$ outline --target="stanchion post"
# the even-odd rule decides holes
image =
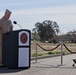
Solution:
[[[35,59],[37,63],[37,40],[36,42],[36,59]]]
[[[63,41],[61,41],[60,45],[61,43],[61,65],[63,65]]]

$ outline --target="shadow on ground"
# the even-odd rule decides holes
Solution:
[[[4,67],[0,67],[0,73],[14,73],[19,72],[24,70],[28,70],[26,69],[11,69]]]
[[[59,65],[53,65],[43,64],[39,64],[38,62],[38,65],[35,65],[31,67],[43,68],[54,68],[67,69],[76,69],[76,66],[72,66],[62,65],[57,64]]]

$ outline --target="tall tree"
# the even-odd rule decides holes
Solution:
[[[38,22],[35,24],[35,28],[33,28],[33,31],[37,32],[35,33],[39,35],[40,39],[40,41],[45,41],[50,39],[56,35],[59,31],[59,27],[57,23],[54,21],[46,20],[42,22],[43,23]]]

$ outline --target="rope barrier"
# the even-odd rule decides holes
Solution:
[[[51,49],[46,49],[42,47],[37,43],[38,46],[45,51],[52,51],[59,47],[60,45],[59,43],[55,48]]]
[[[41,46],[36,42],[36,43],[39,47],[45,51],[52,51],[59,47],[61,45],[59,44],[54,48],[50,49],[46,49]],[[76,53],[76,52],[71,51],[65,44],[62,45],[71,53]]]
[[[65,44],[63,44],[66,49],[71,53],[76,53],[76,52],[72,52]]]
[[[61,44],[61,65],[63,65],[63,46],[71,53],[75,54],[76,52],[71,51],[63,42],[61,42],[55,47],[51,49],[46,49],[41,46],[37,43],[37,40],[36,42],[36,63],[37,61],[37,45],[42,49],[45,51],[52,51],[59,47]]]

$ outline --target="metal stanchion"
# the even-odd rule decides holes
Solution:
[[[63,65],[63,43],[61,41],[61,65]]]
[[[60,45],[61,43],[61,67],[63,64],[63,41],[61,41]]]
[[[36,43],[36,60],[35,58],[37,64],[37,41]]]

